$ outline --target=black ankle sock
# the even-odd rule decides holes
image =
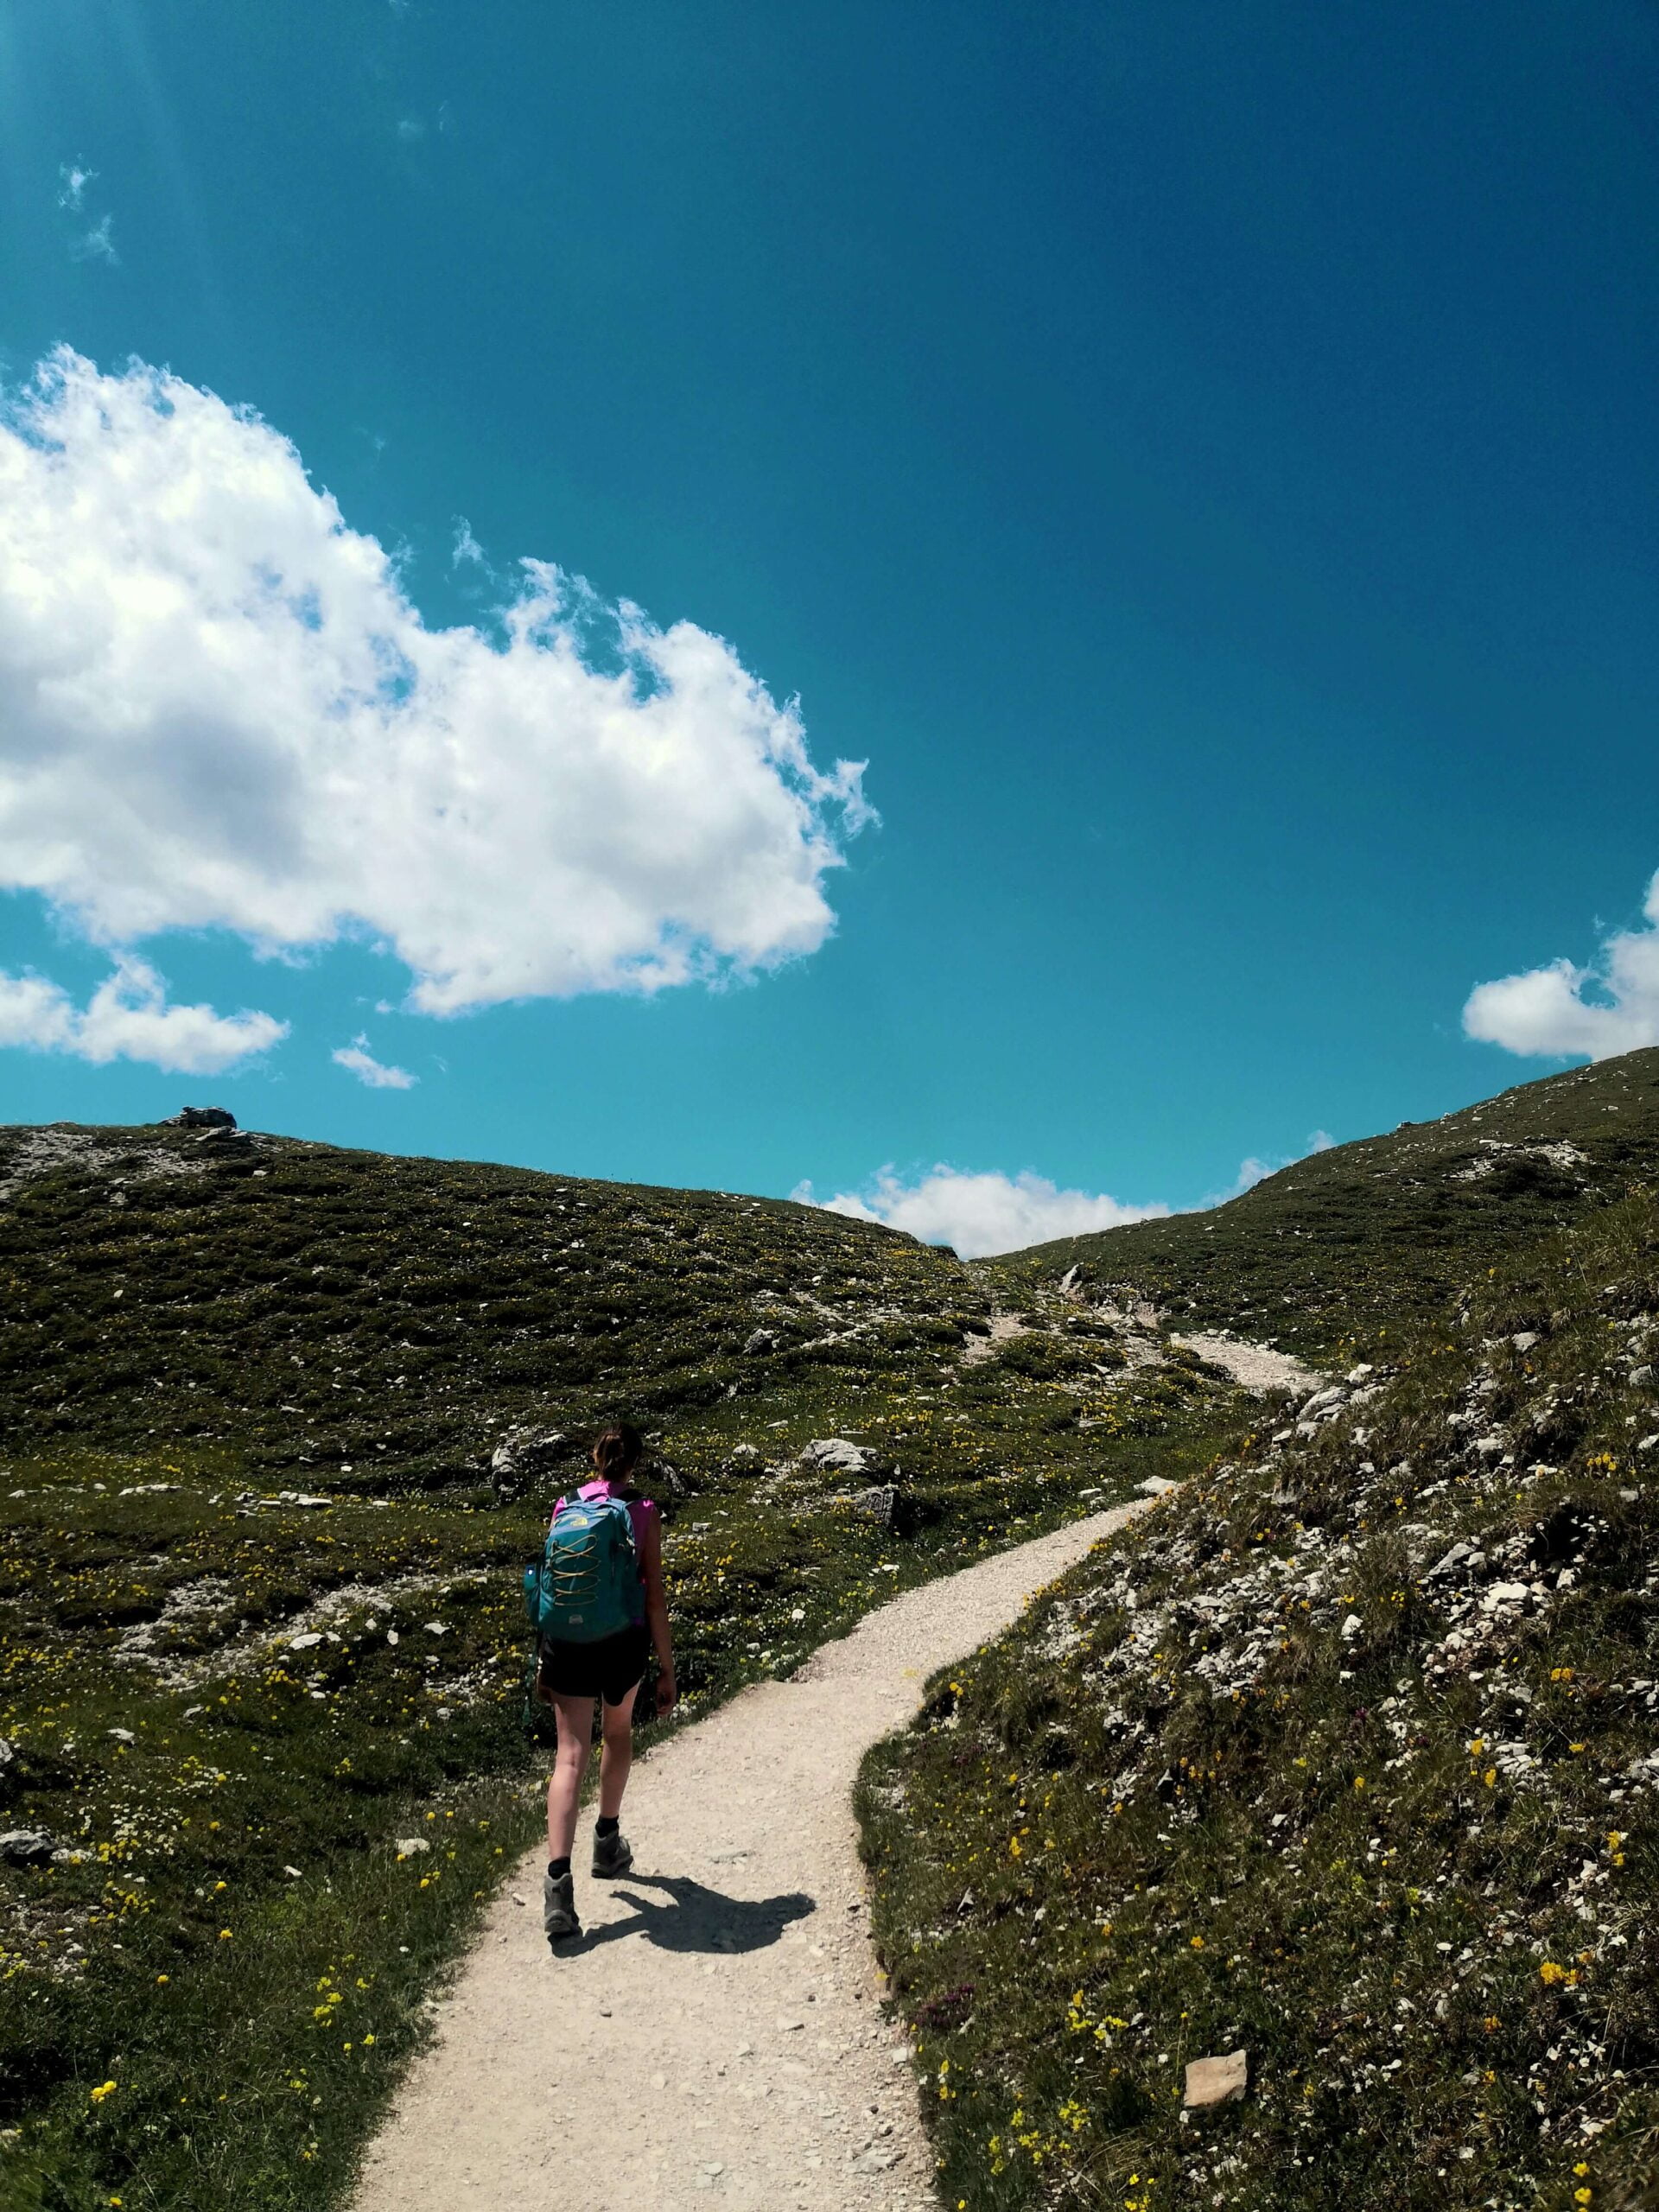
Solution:
[[[567,1855],[550,1859],[548,1870],[550,1877],[556,1879],[569,1873],[571,1864],[570,1858]]]
[[[618,1833],[620,1823],[619,1816],[598,1816],[596,1823],[596,1834],[601,1837],[608,1837]]]

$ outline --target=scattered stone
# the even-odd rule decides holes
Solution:
[[[56,1848],[54,1840],[47,1831],[37,1829],[20,1829],[0,1834],[0,1859],[15,1866],[39,1866],[51,1863]]]
[[[137,1741],[135,1733],[131,1731],[118,1726],[109,1728],[106,1732],[111,1738],[120,1744],[130,1745]]]
[[[1202,2058],[1186,2065],[1183,2105],[1187,2109],[1201,2109],[1243,2100],[1248,2088],[1249,2053],[1241,2050],[1228,2055]]]
[[[322,1633],[316,1631],[308,1631],[295,1636],[289,1639],[289,1649],[296,1651],[312,1649],[324,1642]]]
[[[1518,1352],[1523,1354],[1532,1350],[1541,1339],[1537,1332],[1524,1331],[1514,1333],[1510,1339],[1513,1348]]]
[[[773,1332],[764,1328],[756,1328],[744,1343],[742,1350],[744,1357],[756,1357],[772,1352],[776,1349],[777,1339]]]
[[[900,1515],[902,1501],[901,1494],[896,1485],[889,1484],[873,1488],[855,1494],[848,1499],[849,1509],[857,1514],[877,1521],[884,1529],[894,1529]]]
[[[185,1106],[170,1121],[161,1125],[199,1129],[208,1128],[222,1128],[235,1132],[238,1127],[235,1116],[226,1109],[217,1106],[202,1108]]]
[[[864,1472],[872,1464],[873,1455],[868,1449],[845,1439],[817,1439],[807,1445],[801,1456],[803,1464],[851,1473]]]
[[[396,1848],[399,1855],[407,1856],[417,1855],[429,1852],[431,1847],[428,1839],[419,1836],[397,1839]]]
[[[1068,1268],[1061,1278],[1058,1287],[1059,1294],[1071,1300],[1081,1300],[1082,1270],[1080,1264],[1074,1264]]]
[[[1178,1484],[1169,1478],[1154,1476],[1145,1478],[1136,1485],[1137,1491],[1141,1494],[1149,1497],[1156,1497],[1179,1487]]]
[[[804,2019],[779,2015],[775,2023],[778,2031],[786,2033],[799,2031],[804,2030]]]
[[[1640,1389],[1651,1389],[1655,1387],[1655,1367],[1650,1363],[1644,1363],[1633,1369],[1630,1373],[1629,1381],[1631,1387]]]

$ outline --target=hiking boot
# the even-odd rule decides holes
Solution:
[[[605,1834],[594,1834],[591,1872],[595,1878],[619,1878],[630,1870],[632,1861],[632,1847],[618,1829]]]
[[[582,1929],[575,1905],[573,1875],[567,1872],[561,1876],[545,1875],[543,1884],[543,1926],[550,1944],[580,1936]]]

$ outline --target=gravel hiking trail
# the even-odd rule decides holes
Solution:
[[[1145,1506],[1139,1503],[1093,1516],[901,1595],[814,1656],[791,1679],[757,1683],[636,1764],[623,1813],[634,1870],[613,1884],[587,1876],[593,1810],[584,1813],[573,1859],[584,1936],[551,1954],[541,1930],[542,1849],[526,1856],[489,1911],[479,1942],[436,2010],[435,2040],[416,2062],[365,2161],[353,2212],[677,2212],[720,2202],[747,2212],[912,2212],[937,2205],[906,2037],[882,2017],[850,1796],[863,1753],[913,1715],[927,1677],[1002,1631],[1033,1595]]]

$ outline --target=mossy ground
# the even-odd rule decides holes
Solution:
[[[1189,1358],[1130,1367],[1112,1329],[1055,1303],[1032,1335],[964,1364],[990,1300],[972,1271],[904,1239],[799,1208],[263,1144],[264,1176],[201,1169],[173,1132],[78,1133],[15,1193],[8,1223],[10,1452],[0,1482],[1,1733],[17,1751],[0,1781],[0,1827],[47,1829],[61,1854],[49,1866],[0,1868],[0,2202],[9,2212],[95,2212],[106,2206],[319,2212],[344,2194],[366,2132],[428,2021],[428,2001],[500,1875],[539,1829],[542,1765],[525,1739],[519,1576],[562,1476],[504,1507],[486,1478],[491,1442],[515,1421],[580,1432],[613,1408],[641,1417],[673,1478],[665,1558],[687,1718],[760,1675],[781,1673],[893,1592],[1126,1494],[1147,1473],[1199,1467],[1243,1419],[1236,1396]],[[804,1465],[803,1446],[832,1434],[860,1440],[871,1466],[855,1478]],[[890,1478],[906,1499],[902,1536],[858,1509],[858,1492]],[[184,1171],[153,1168],[154,1147],[177,1149]]]
[[[1503,1264],[1347,1398],[1264,1431],[1096,1554],[1036,1605],[1016,1632],[933,1685],[919,1726],[871,1758],[861,1791],[879,1942],[915,2042],[948,2204],[981,2212],[1040,2204],[1319,2212],[1331,2206],[1576,2209],[1648,2202],[1659,2121],[1659,1205],[1639,1193]],[[1242,2047],[1251,2054],[1249,2101],[1182,2118],[1184,2063]]]

